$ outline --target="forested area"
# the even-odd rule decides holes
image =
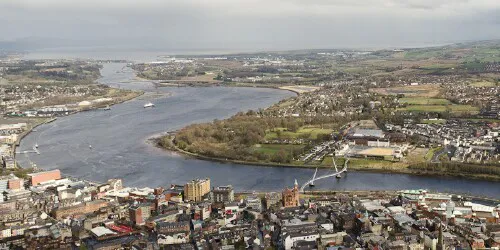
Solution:
[[[330,135],[321,135],[314,139],[306,143],[305,147],[295,147],[284,148],[271,155],[255,149],[255,144],[265,143],[266,132],[277,132],[284,128],[288,131],[296,131],[303,126],[308,125],[316,125],[327,126],[330,128],[338,128],[344,124],[348,118],[330,117],[318,117],[306,119],[295,117],[264,117],[259,113],[252,111],[245,113],[239,113],[232,117],[223,121],[217,120],[210,123],[198,124],[191,125],[180,130],[176,135],[174,141],[175,145],[180,149],[205,156],[225,159],[249,161],[271,162],[282,163],[290,163],[312,144],[329,139]],[[169,147],[169,143],[163,137],[159,142],[160,146]]]
[[[489,165],[471,164],[455,162],[431,163],[425,162],[423,163],[415,164],[408,167],[413,170],[426,171],[436,172],[444,174],[470,174],[471,176],[476,174],[483,175],[500,176],[500,165]]]

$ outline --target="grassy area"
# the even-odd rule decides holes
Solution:
[[[457,67],[457,64],[451,63],[439,63],[435,64],[425,65],[419,68],[422,69],[427,69],[431,70],[436,69],[449,69]]]
[[[295,103],[295,100],[287,99],[283,101],[282,101],[277,104],[278,108],[284,108],[289,106]]]
[[[486,46],[488,47],[480,47],[474,48],[472,49],[473,53],[472,53],[467,57],[464,59],[467,61],[476,60],[476,59],[483,62],[496,62],[500,60],[500,49],[497,47],[492,47]]]
[[[330,156],[326,156],[323,160],[320,165],[325,166],[332,166],[333,164],[333,158]],[[342,159],[336,159],[336,162],[338,165],[339,161],[340,160],[341,160],[343,165],[344,160]]]
[[[409,105],[444,105],[452,103],[449,100],[445,99],[434,98],[418,97],[408,97],[399,99],[400,104],[401,103],[405,103]]]
[[[406,159],[408,162],[409,163],[416,163],[425,162],[426,160],[425,158],[429,150],[425,148],[416,148],[412,150],[411,150],[406,157]]]
[[[349,160],[348,167],[356,168],[373,169],[400,169],[407,168],[409,164],[402,162],[393,162],[384,160],[368,159],[360,159],[354,158]],[[339,165],[339,162],[337,162],[337,165]]]
[[[433,119],[435,120],[427,119],[423,119],[421,122],[425,124],[445,124],[446,122],[446,120],[444,119]]]
[[[426,153],[424,158],[426,159],[424,160],[430,161],[435,153],[436,152],[442,149],[442,147],[435,147],[437,148],[433,148],[429,149],[427,153]]]
[[[328,129],[316,127],[303,127],[294,132],[286,130],[286,128],[277,128],[273,130],[275,131],[267,131],[265,137],[266,140],[272,140],[280,138],[283,139],[296,139],[300,138],[309,139],[315,140],[320,134],[330,134],[334,131],[332,129]]]
[[[477,113],[479,112],[479,108],[469,105],[410,105],[410,106],[403,108],[399,109],[402,110],[406,111],[423,112],[446,112],[448,108],[450,112],[455,113],[462,113],[464,112]]]
[[[496,87],[496,84],[494,82],[486,81],[478,81],[480,82],[475,82],[470,84],[471,86],[476,87]]]
[[[283,144],[256,144],[254,147],[254,151],[265,153],[271,155],[276,153],[282,150],[288,151],[299,150],[303,149],[304,147],[303,145]]]

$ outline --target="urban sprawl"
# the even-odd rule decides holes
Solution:
[[[345,191],[305,189],[303,183],[291,183],[280,192],[235,192],[239,187],[211,185],[209,177],[163,187],[127,188],[119,178],[100,183],[68,177],[56,169],[44,172],[44,166],[18,166],[16,154],[40,154],[37,144],[29,151],[18,151],[21,139],[40,125],[74,113],[92,110],[110,110],[112,105],[139,96],[142,92],[114,88],[96,83],[102,64],[110,61],[76,60],[22,60],[16,53],[1,53],[0,58],[0,153],[1,157],[0,196],[0,249],[331,249],[373,249],[416,250],[500,248],[500,205],[476,197],[419,190],[384,191]],[[366,51],[338,50],[277,52],[215,56],[160,56],[157,61],[145,63],[119,62],[136,72],[139,81],[151,81],[156,87],[215,86],[279,88],[296,92],[297,96],[286,99],[268,108],[241,112],[227,119],[191,125],[156,139],[158,146],[205,159],[281,167],[288,166],[316,169],[346,166],[347,170],[379,171],[434,175],[449,175],[500,181],[500,57],[498,42],[488,41],[431,48]]]
[[[210,179],[196,179],[182,185],[152,188],[137,188],[125,187],[120,179],[112,179],[102,184],[63,177],[58,169],[49,171],[32,173],[21,179],[13,175],[3,177],[0,181],[3,200],[0,204],[1,242],[5,248],[48,249],[73,249],[84,246],[89,249],[249,249],[334,249],[338,248],[357,249],[479,249],[500,247],[500,206],[480,204],[462,196],[428,192],[424,190],[331,192],[300,194],[298,182],[280,192],[256,193],[235,193],[232,186],[211,187]]]

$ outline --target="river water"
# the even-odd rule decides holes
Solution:
[[[166,186],[173,184],[182,184],[192,179],[209,177],[212,181],[212,186],[232,184],[237,191],[277,191],[287,186],[292,186],[295,179],[300,183],[307,181],[313,174],[314,170],[308,169],[264,167],[213,162],[189,158],[179,154],[158,149],[146,142],[149,137],[168,131],[176,130],[190,124],[226,118],[238,112],[267,107],[280,100],[295,95],[291,92],[272,89],[211,87],[202,88],[186,87],[170,87],[154,89],[151,83],[134,81],[134,73],[122,64],[106,64],[102,71],[100,82],[115,87],[143,90],[154,93],[169,94],[162,97],[150,97],[146,95],[137,99],[113,106],[110,111],[91,111],[60,118],[54,122],[40,126],[22,140],[20,151],[29,150],[37,143],[41,154],[18,154],[17,159],[22,166],[29,166],[32,162],[42,169],[60,169],[64,174],[96,181],[105,181],[110,178],[121,178],[127,186],[147,187]],[[500,183],[459,178],[418,176],[402,174],[371,173],[350,171],[346,178],[321,180],[316,183],[315,189],[328,190],[392,190],[426,188],[430,190],[469,194],[500,198]],[[144,110],[143,105],[150,101],[156,104],[156,108]],[[318,171],[318,175],[325,171]]]

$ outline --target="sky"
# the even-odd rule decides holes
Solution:
[[[97,46],[105,48],[119,48],[208,49],[246,50],[335,48],[381,48],[428,45],[500,38],[500,0],[0,0],[0,40],[9,41],[32,39],[43,39],[45,46]]]

